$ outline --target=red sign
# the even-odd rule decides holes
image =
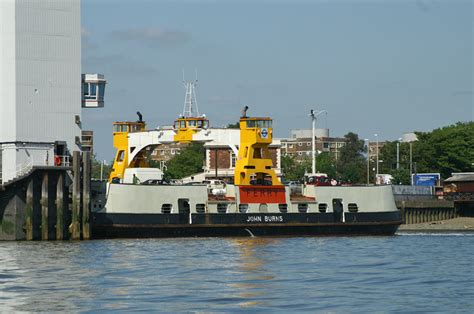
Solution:
[[[240,203],[276,203],[281,204],[286,203],[286,195],[284,186],[239,186],[240,199]]]

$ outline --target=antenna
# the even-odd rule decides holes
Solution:
[[[198,107],[196,96],[197,76],[197,68],[195,71],[196,79],[193,81],[186,81],[184,75],[184,68],[183,71],[183,84],[185,88],[186,92],[185,93],[185,97],[183,113],[183,117],[187,118],[190,117],[195,117],[199,116],[199,112]]]

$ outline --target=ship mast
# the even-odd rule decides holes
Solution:
[[[198,106],[196,98],[196,92],[195,92],[198,80],[197,79],[197,70],[196,72],[196,76],[195,80],[191,81],[185,81],[184,76],[184,69],[183,71],[183,84],[186,90],[185,97],[183,112],[183,117],[185,118],[194,117],[198,117],[199,113]]]

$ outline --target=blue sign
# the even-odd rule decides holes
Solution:
[[[414,185],[423,186],[437,186],[440,179],[440,174],[438,173],[428,173],[424,174],[413,174],[412,177],[413,183]]]
[[[262,138],[267,138],[268,134],[268,132],[267,128],[262,128],[261,135]]]

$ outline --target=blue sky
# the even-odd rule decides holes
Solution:
[[[473,1],[414,0],[410,1],[153,1],[82,0],[82,67],[84,73],[104,73],[108,81],[105,108],[83,110],[84,129],[94,129],[95,149],[99,159],[111,160],[114,154],[111,131],[112,121],[136,119],[135,111],[141,111],[150,128],[171,124],[183,109],[184,88],[181,82],[183,68],[187,79],[193,79],[195,68],[198,72],[197,100],[200,112],[207,115],[213,126],[223,126],[237,121],[242,106],[249,105],[249,115],[273,117],[276,137],[288,137],[290,129],[311,127],[308,115],[311,108],[328,110],[327,116],[318,120],[318,127],[329,127],[331,136],[342,136],[350,131],[357,133],[359,137],[374,140],[376,132],[381,140],[395,140],[405,132],[430,130],[460,121],[474,120],[473,81]]]

